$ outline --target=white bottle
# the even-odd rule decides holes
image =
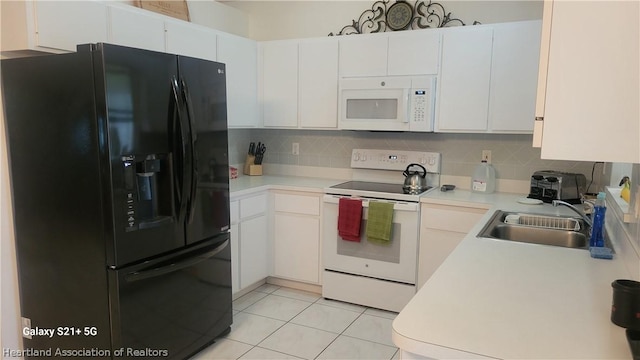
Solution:
[[[495,192],[495,184],[496,180],[495,175],[495,170],[491,164],[488,164],[486,160],[482,160],[481,164],[477,166],[473,174],[471,181],[471,191],[478,193],[484,193],[486,194]]]

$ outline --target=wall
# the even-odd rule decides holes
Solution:
[[[422,133],[348,131],[337,131],[253,129],[255,130],[230,130],[230,164],[242,164],[250,141],[260,141],[266,144],[265,169],[271,164],[295,165],[344,169],[350,167],[351,151],[355,148],[387,149],[438,152],[442,153],[442,175],[470,177],[481,158],[482,150],[492,150],[492,161],[499,179],[507,179],[529,181],[531,174],[537,170],[556,170],[584,173],[589,184],[594,163],[584,162],[544,160],[540,159],[540,149],[531,147],[532,135],[446,134]],[[609,175],[603,175],[603,164],[597,164],[593,179],[595,183],[589,188],[589,192],[596,192],[609,183]],[[291,150],[293,142],[300,143],[300,156],[292,155]]]
[[[188,5],[191,22],[229,33],[245,37],[249,37],[249,18],[244,12],[213,0],[198,0],[194,1],[188,1]]]
[[[249,16],[249,37],[258,40],[268,40],[327,36],[330,33],[338,33],[344,26],[352,24],[352,20],[357,20],[365,10],[371,9],[374,1],[336,0],[338,1],[220,1],[225,4],[243,11]],[[542,18],[542,1],[507,1],[445,1],[436,1],[444,6],[446,13],[451,12],[451,17],[460,19],[467,24],[471,24],[475,21],[486,23],[536,19]]]

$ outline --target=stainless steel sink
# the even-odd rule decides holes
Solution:
[[[518,212],[509,212],[498,210],[488,222],[478,235],[478,237],[492,238],[513,241],[537,244],[574,248],[589,249],[589,227],[581,218],[553,216]],[[518,223],[518,217],[535,219],[537,218],[546,220],[543,222],[538,222],[523,224]],[[579,230],[565,225],[570,221],[572,225],[577,223]],[[513,224],[513,220],[508,220],[508,215],[510,219],[516,219]]]

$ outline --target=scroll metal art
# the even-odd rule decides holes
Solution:
[[[344,27],[337,34],[331,33],[327,36],[373,33],[403,30],[414,29],[438,28],[456,25],[467,25],[460,19],[451,17],[451,13],[445,11],[443,5],[430,1],[426,5],[423,0],[417,1],[414,5],[404,0],[398,0],[389,6],[390,0],[379,0],[374,3],[370,9],[364,11],[357,20],[352,20],[352,24]],[[477,21],[474,21],[473,26],[481,23]]]

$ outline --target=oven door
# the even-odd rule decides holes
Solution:
[[[325,269],[335,271],[412,284],[416,284],[416,276],[419,222],[419,203],[415,203],[387,200],[367,199],[363,197],[363,215],[360,242],[348,241],[342,239],[338,234],[338,203],[341,196],[335,195],[324,195],[323,228],[323,260]],[[389,245],[381,245],[367,241],[365,232],[368,216],[368,205],[371,200],[390,202],[394,202],[394,210],[392,230],[392,237]]]

